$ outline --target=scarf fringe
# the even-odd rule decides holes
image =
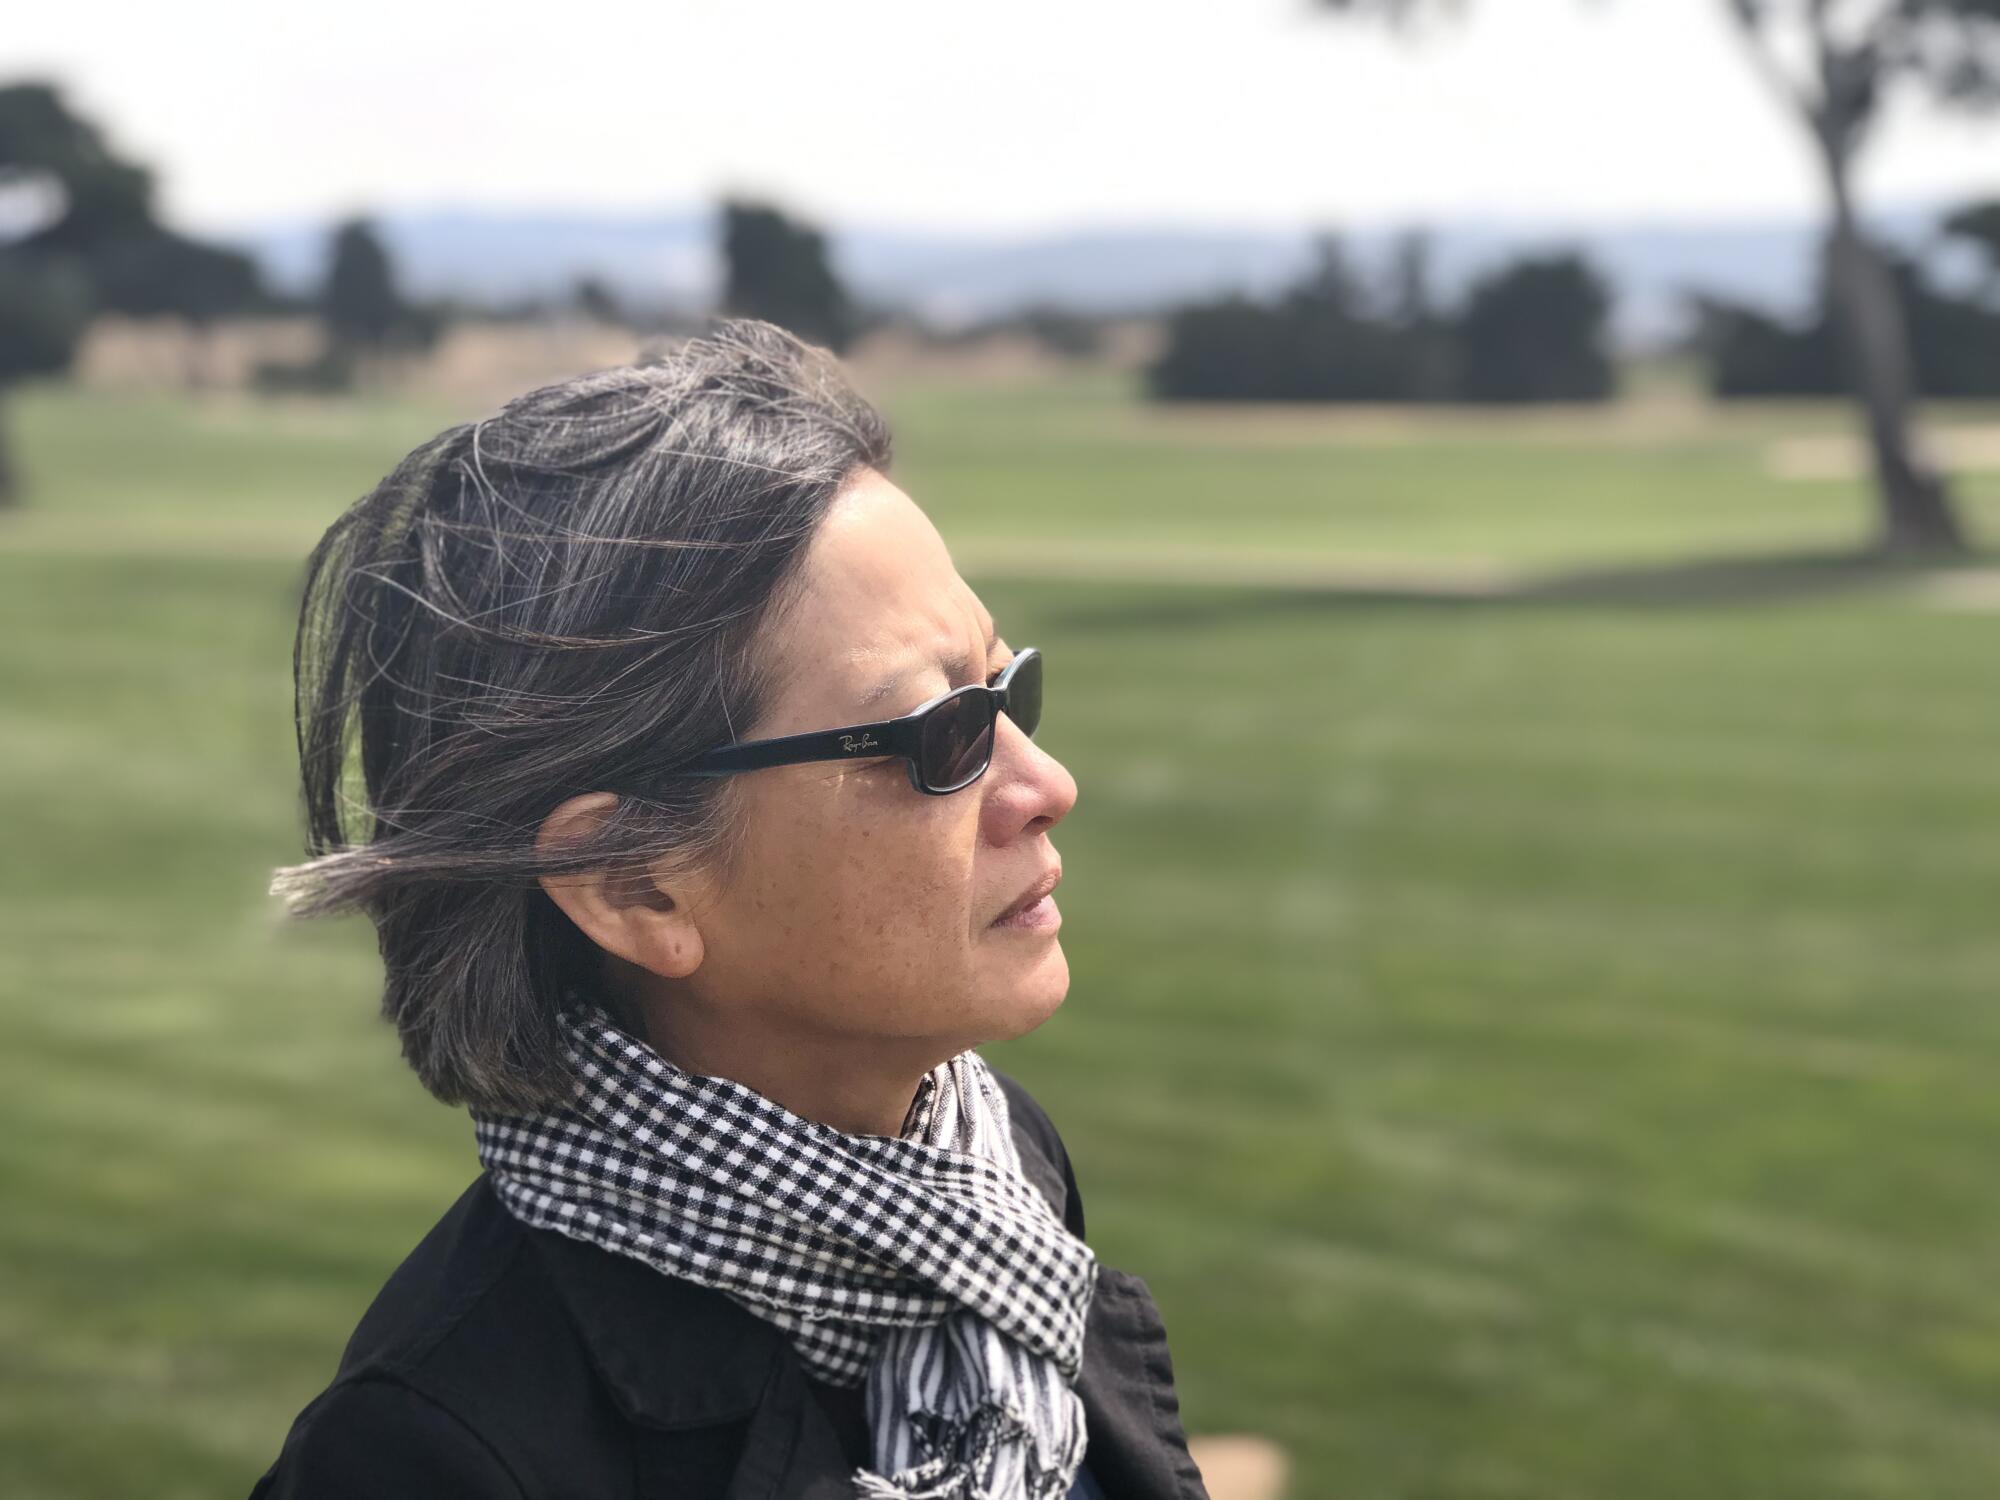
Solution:
[[[865,1468],[854,1470],[853,1479],[861,1500],[997,1500],[1001,1493],[995,1484],[1003,1451],[1020,1445],[1024,1478],[1022,1493],[1029,1500],[1063,1500],[1084,1457],[1080,1432],[1067,1445],[1070,1450],[1051,1468],[1036,1463],[1040,1445],[1030,1424],[1010,1407],[988,1401],[968,1418],[956,1422],[932,1413],[917,1413],[913,1425],[933,1435],[929,1446],[943,1449],[926,1461],[889,1477]]]

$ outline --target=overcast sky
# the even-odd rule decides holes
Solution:
[[[704,0],[426,5],[417,0],[343,0],[338,6],[72,0],[12,6],[0,45],[0,76],[54,75],[122,149],[159,168],[168,218],[200,232],[412,203],[653,211],[706,205],[723,189],[768,192],[827,222],[980,230],[1147,224],[1292,227],[1499,216],[1568,222],[1790,217],[1814,210],[1818,192],[1798,129],[1759,88],[1723,18],[1723,0],[1472,0],[1467,20],[1414,42],[1310,14],[1300,0]],[[2000,122],[1968,123],[1903,103],[1866,160],[1863,183],[1879,202],[1929,201],[2000,191]]]

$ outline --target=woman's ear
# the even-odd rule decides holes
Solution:
[[[691,884],[669,879],[651,866],[632,870],[595,869],[540,877],[540,884],[552,900],[589,940],[616,957],[663,978],[684,978],[700,966],[704,953],[702,937],[694,922],[690,902]],[[537,835],[537,849],[546,854],[588,838],[616,806],[617,796],[606,791],[572,796],[548,814]]]

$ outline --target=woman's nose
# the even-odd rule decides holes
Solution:
[[[988,774],[999,773],[988,805],[1016,832],[1024,825],[1037,832],[1065,817],[1077,801],[1077,783],[1062,762],[1032,740],[1009,718],[1003,715],[996,731],[994,763]]]

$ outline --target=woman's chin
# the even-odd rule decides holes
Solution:
[[[1027,972],[1019,974],[1002,994],[996,996],[990,1013],[994,1015],[993,1036],[995,1040],[1009,1039],[1033,1031],[1053,1016],[1063,1003],[1069,987],[1069,970],[1060,946],[1052,941]]]

